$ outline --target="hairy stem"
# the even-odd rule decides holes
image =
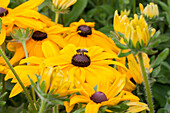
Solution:
[[[144,65],[143,56],[142,58],[142,53],[139,53],[138,56],[140,64],[140,67],[142,72],[144,84],[145,85],[147,98],[150,110],[150,113],[154,113],[154,109],[153,104],[151,92],[149,84],[148,76],[146,72],[146,70]]]

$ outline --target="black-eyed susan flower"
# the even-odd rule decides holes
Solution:
[[[125,68],[127,68],[125,66],[120,63],[119,62],[110,60],[111,59],[116,58],[114,59],[118,59],[117,55],[114,53],[104,52],[104,49],[97,46],[95,46],[88,48],[84,48],[76,47],[75,45],[71,44],[69,44],[60,51],[60,55],[56,57],[47,58],[45,61],[45,64],[49,66],[54,66],[59,65],[62,71],[69,74],[69,78],[72,82],[72,86],[74,86],[74,82],[76,77],[77,76],[81,77],[83,81],[88,83],[92,85],[93,87],[97,83],[102,80],[107,80],[111,82],[114,81],[116,76],[119,75],[120,75],[117,70],[109,66],[109,64],[113,64],[121,66]],[[101,76],[101,75],[105,75],[106,76]]]
[[[125,32],[125,37],[127,41],[130,41],[131,40],[133,44],[134,47],[136,48],[138,42],[141,46],[143,46],[147,47],[149,41],[151,36],[155,33],[155,29],[153,29],[155,28],[151,29],[151,32],[153,33],[149,34],[149,30],[148,25],[145,20],[142,14],[139,19],[137,15],[138,14],[134,14],[134,18],[133,21],[132,19],[130,23],[126,25]]]
[[[147,5],[144,9],[143,6],[140,2],[139,5],[141,13],[150,18],[152,18],[158,16],[159,16],[159,12],[157,4],[154,4],[152,1],[149,5],[148,3]]]
[[[115,52],[118,53],[119,51],[119,50],[114,43],[112,39],[108,37],[104,34],[101,32],[94,29],[94,24],[96,23],[92,22],[86,22],[82,19],[81,18],[79,22],[75,22],[71,23],[69,29],[70,27],[70,33],[63,39],[69,44],[73,44],[77,46],[78,47],[84,47],[99,46],[105,49],[105,51],[111,52]]]
[[[81,87],[79,89],[75,89],[75,91],[74,90],[74,89],[69,91],[71,92],[79,92],[80,94],[81,95],[74,94],[70,99],[70,104],[65,104],[66,109],[71,106],[72,106],[77,103],[87,103],[86,107],[85,108],[85,113],[98,113],[100,107],[103,106],[113,106],[118,104],[119,102],[128,100],[133,101],[139,101],[139,98],[131,93],[122,90],[125,84],[125,82],[124,78],[119,77],[113,82],[115,83],[111,84],[107,81],[101,81],[97,86],[97,88],[96,92],[93,88],[93,87],[86,83],[81,83]],[[71,111],[70,108],[69,111]]]
[[[65,30],[62,26],[62,25],[57,24],[59,25],[52,26],[48,28],[46,28],[39,30],[34,30],[33,34],[26,42],[26,46],[29,58],[30,56],[45,57],[50,55],[46,55],[48,54],[51,54],[51,51],[56,52],[54,53],[59,53],[59,50],[65,46],[66,44],[64,40],[63,41],[62,33],[66,32],[65,31]],[[25,57],[25,55],[23,47],[21,43],[15,42],[9,42],[7,46],[7,48],[11,51],[15,51],[15,53],[11,60],[10,61],[11,64],[14,64],[20,60]],[[50,48],[51,50],[48,50],[49,46],[51,46]]]
[[[20,5],[13,9],[9,8],[7,8],[8,4],[9,4],[10,0],[0,0],[1,4],[0,5],[0,17],[2,20],[2,27],[0,35],[1,39],[0,42],[0,46],[3,43],[6,37],[6,33],[10,31],[13,27],[15,25],[24,28],[28,28],[26,27],[41,29],[47,25],[45,24],[39,20],[41,16],[40,15],[35,9],[37,8],[37,6],[41,4],[44,0],[30,0]]]

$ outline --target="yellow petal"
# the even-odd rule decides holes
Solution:
[[[85,109],[85,113],[98,113],[98,111],[101,106],[101,104],[97,104],[93,102],[91,102],[87,104]]]
[[[116,81],[113,83],[106,94],[108,99],[109,99],[115,96],[124,88],[125,82],[124,78],[122,77],[117,77]]]
[[[6,36],[6,32],[5,27],[2,27],[0,35],[0,45],[2,45],[5,40]]]
[[[20,62],[20,64],[29,63],[37,64],[41,64],[43,62],[44,58],[42,58],[38,57],[32,56],[25,59],[22,59]]]
[[[66,109],[66,112],[69,113],[71,112],[74,107],[74,104],[70,106],[70,103],[66,101],[64,101],[64,105]]]
[[[19,83],[17,83],[13,88],[9,96],[9,98],[16,96],[18,94],[23,91],[23,90]]]
[[[74,104],[82,102],[83,103],[87,103],[91,101],[90,98],[80,95],[77,95],[73,96],[70,100],[70,105],[74,105]]]
[[[13,9],[15,11],[20,11],[24,9],[33,9],[40,5],[43,1],[44,3],[44,0],[30,0],[20,5]]]
[[[42,43],[42,50],[44,54],[44,55],[46,58],[58,56],[59,54],[59,47],[54,43],[48,40],[44,41]]]
[[[0,7],[4,8],[8,8],[7,7],[10,2],[10,0],[1,0],[0,3]]]

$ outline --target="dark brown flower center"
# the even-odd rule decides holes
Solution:
[[[89,98],[96,103],[100,103],[104,101],[107,101],[107,99],[106,95],[102,92],[96,92]]]
[[[33,39],[36,41],[42,41],[42,40],[47,38],[47,34],[44,32],[39,31],[35,31],[32,36],[32,40]]]
[[[6,16],[8,14],[8,10],[4,9],[5,8],[0,7],[0,17]]]
[[[84,49],[78,49],[77,52],[77,54],[72,57],[72,64],[75,66],[81,67],[85,67],[89,66],[91,62],[90,57],[83,53],[86,52],[87,54],[88,51]]]
[[[87,35],[91,35],[92,33],[91,27],[84,25],[80,25],[82,26],[79,26],[77,30],[79,35],[85,37],[87,37]]]

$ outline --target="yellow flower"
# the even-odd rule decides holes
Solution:
[[[72,86],[74,86],[75,78],[77,77],[81,77],[83,81],[88,83],[94,86],[100,81],[103,80],[107,80],[111,82],[115,80],[115,77],[119,75],[121,76],[117,70],[109,66],[109,64],[113,64],[121,66],[125,68],[127,68],[125,66],[120,63],[119,62],[110,60],[111,59],[116,58],[114,59],[118,59],[117,55],[112,53],[104,52],[104,49],[97,46],[95,46],[88,48],[78,48],[74,45],[73,44],[69,44],[60,51],[60,55],[56,57],[47,58],[45,61],[45,64],[49,66],[54,66],[59,65],[62,71],[69,74],[70,81],[72,81]],[[106,76],[101,76],[104,75]]]
[[[129,24],[129,20],[127,16],[128,15],[123,15],[119,16],[118,13],[117,9],[114,14],[114,25],[113,23],[114,30],[116,33],[119,32],[125,34],[126,23],[127,24]]]
[[[147,5],[143,10],[143,6],[140,2],[139,5],[141,13],[145,15],[150,18],[152,18],[156,16],[159,16],[159,12],[157,4],[155,4],[151,2],[152,3],[148,4]]]
[[[128,42],[131,38],[134,47],[136,48],[137,41],[138,42],[139,42],[140,45],[144,45],[145,47],[147,46],[150,39],[151,35],[149,35],[149,32],[148,25],[145,20],[142,14],[138,20],[138,18],[137,14],[134,14],[134,19],[132,20],[131,21],[129,25],[128,23],[125,29],[125,37],[127,40]],[[150,30],[154,32],[156,30]],[[154,34],[152,33],[151,33],[152,35]]]
[[[61,48],[63,48],[66,44],[62,37],[61,33],[65,32],[66,28],[65,30],[61,25],[56,25],[48,28],[46,28],[39,30],[34,29],[36,30],[33,33],[32,37],[29,38],[26,42],[26,46],[29,58],[30,56],[45,57],[50,55],[46,55],[48,54],[51,54],[51,51],[55,52],[59,54],[60,47]],[[7,48],[11,51],[15,51],[15,53],[11,60],[10,58],[10,62],[12,65],[14,64],[20,60],[25,57],[25,55],[23,47],[21,43],[15,42],[9,42],[7,46]],[[47,48],[51,48],[49,49]],[[52,51],[51,49],[52,48]]]
[[[68,81],[68,76],[64,75],[62,71],[61,71],[59,67],[53,67],[49,66],[51,67],[42,67],[40,74],[41,77],[40,84],[44,81],[45,81],[45,92],[47,93],[53,90],[54,90],[53,93],[54,94],[59,94],[59,97],[64,96],[68,94],[68,90],[70,87],[70,83],[72,82]]]
[[[70,27],[70,34],[63,39],[69,44],[73,44],[77,46],[78,47],[84,47],[99,46],[103,48],[107,51],[110,52],[114,52],[118,53],[119,52],[119,48],[117,48],[112,39],[108,37],[104,34],[101,32],[94,29],[94,22],[86,22],[82,19],[81,18],[79,22],[75,22],[71,23],[69,29]]]
[[[146,110],[150,111],[149,110],[148,105],[144,103],[140,102],[128,102],[127,104],[129,107],[126,113],[135,113],[140,112]]]
[[[52,0],[53,4],[59,9],[68,9],[69,7],[77,2],[77,0]]]
[[[119,102],[128,100],[135,101],[139,101],[139,98],[132,94],[133,93],[127,92],[122,90],[125,84],[125,82],[124,78],[119,77],[113,82],[115,83],[111,84],[108,82],[104,81],[100,82],[97,86],[97,91],[94,90],[93,87],[86,83],[81,83],[82,87],[78,88],[80,89],[74,89],[69,91],[72,92],[78,92],[81,94],[79,95],[73,95],[70,99],[70,103],[68,107],[68,104],[65,106],[66,108],[73,105],[77,103],[87,103],[85,110],[85,113],[98,113],[99,108],[102,106],[113,106],[118,104]]]
[[[0,0],[0,17],[2,20],[2,27],[0,35],[1,39],[0,40],[0,46],[3,43],[6,37],[6,33],[12,30],[13,26],[15,25],[22,28],[28,28],[26,27],[41,29],[47,25],[43,23],[39,20],[42,16],[36,11],[34,10],[38,7],[37,6],[41,4],[44,0],[30,0],[20,5],[13,9],[9,8],[7,8],[8,4],[9,4],[10,0]],[[41,19],[45,21],[47,19]]]

